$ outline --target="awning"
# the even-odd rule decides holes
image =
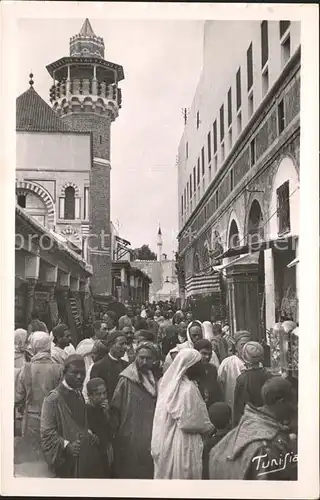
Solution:
[[[290,268],[295,266],[299,263],[299,259],[298,257],[296,258],[287,265],[287,268]]]
[[[293,235],[285,238],[281,238],[266,240],[262,240],[241,246],[236,247],[232,247],[227,250],[222,254],[216,257],[216,260],[250,253],[255,252],[263,251],[271,248],[275,248],[279,250],[285,250],[290,247],[292,249],[296,247],[292,247],[297,239],[298,241],[298,236]]]
[[[189,297],[193,295],[201,295],[215,293],[220,293],[220,276],[218,272],[216,272],[209,274],[202,274],[190,276],[186,279],[186,297]]]
[[[239,256],[235,259],[223,265],[217,266],[213,266],[213,270],[216,271],[220,272],[229,267],[238,264],[240,261],[241,265],[243,263],[247,264],[248,263],[258,263],[259,257],[255,252],[252,256],[252,254],[244,254]]]

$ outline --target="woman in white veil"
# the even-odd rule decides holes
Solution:
[[[203,367],[200,353],[193,349],[186,348],[179,351],[173,362],[164,375],[160,383],[157,403],[154,417],[151,447],[151,452],[154,462],[154,479],[202,479],[202,454],[203,448],[202,435],[212,431],[214,427],[210,421],[206,406],[195,382],[201,377]]]

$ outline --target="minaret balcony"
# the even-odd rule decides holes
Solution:
[[[87,78],[66,80],[57,83],[50,88],[50,99],[51,103],[55,102],[59,105],[65,98],[68,102],[72,98],[78,98],[80,102],[86,97],[91,97],[94,102],[99,98],[103,100],[106,105],[108,101],[112,101],[116,104],[118,108],[121,108],[122,97],[121,90],[115,83],[109,84],[105,82]]]

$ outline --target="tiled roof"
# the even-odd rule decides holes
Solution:
[[[54,132],[62,132],[71,130],[56,114],[53,110],[40,96],[31,85],[28,90],[19,96],[16,101],[16,131],[23,131]]]

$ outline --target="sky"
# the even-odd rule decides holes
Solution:
[[[178,210],[177,191],[178,185],[176,159],[179,143],[184,127],[182,108],[190,106],[200,77],[203,53],[203,21],[175,20],[106,20],[91,18],[87,13],[95,34],[104,38],[105,48],[105,59],[123,66],[126,79],[119,84],[122,90],[122,107],[116,121],[111,125],[111,219],[119,230],[120,236],[130,241],[133,248],[148,244],[155,253],[159,222],[163,236],[163,250],[170,258],[177,247],[178,221]],[[32,69],[35,90],[49,103],[49,91],[52,81],[45,67],[49,63],[69,54],[69,38],[80,31],[83,19],[18,19],[18,43],[17,96],[28,89],[29,74]]]

